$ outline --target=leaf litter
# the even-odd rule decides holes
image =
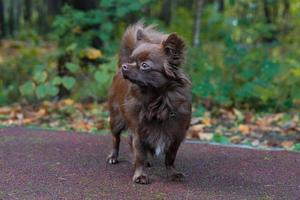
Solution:
[[[187,138],[208,142],[213,142],[225,144],[239,144],[248,145],[260,148],[280,147],[289,150],[293,150],[300,151],[300,116],[299,112],[280,113],[254,113],[243,111],[236,109],[219,109],[217,113],[213,112],[205,111],[201,117],[195,115],[191,121],[191,125],[187,133]],[[69,130],[93,133],[109,133],[109,116],[107,102],[101,103],[81,103],[75,102],[71,99],[64,99],[64,100],[53,102],[45,101],[37,105],[16,104],[9,106],[0,107],[0,124],[3,126],[23,126],[38,127],[57,130]]]

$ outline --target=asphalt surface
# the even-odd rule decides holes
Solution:
[[[126,199],[130,200],[143,199],[168,199],[172,200],[213,199],[229,200],[234,199],[240,200],[244,199],[267,200],[275,199],[286,200],[300,200],[300,154],[286,151],[267,151],[202,144],[194,144],[186,143],[181,146],[176,162],[177,168],[185,173],[187,179],[183,182],[173,182],[169,181],[161,159],[154,160],[154,166],[148,169],[151,181],[151,185],[139,185],[132,183],[133,168],[131,162],[126,138],[123,138],[120,155],[120,164],[112,166],[106,164],[105,159],[110,150],[111,140],[110,135],[96,135],[80,133],[47,131],[18,128],[0,128],[0,199],[39,199],[43,200],[50,199],[87,199],[115,200]]]

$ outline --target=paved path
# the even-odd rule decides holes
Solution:
[[[286,200],[300,200],[300,154],[283,151],[262,151],[247,149],[223,147],[214,145],[194,144],[187,143],[181,146],[176,162],[179,168],[185,172],[187,181],[180,183],[171,182],[166,179],[165,170],[160,160],[156,161],[154,166],[149,169],[152,185],[137,185],[131,182],[133,169],[129,161],[127,142],[123,142],[121,149],[121,162],[114,166],[106,165],[105,158],[109,151],[111,142],[110,136],[34,130],[19,128],[1,128],[0,133],[0,199],[68,199],[72,200],[83,199],[119,200],[124,199],[134,200],[143,199],[168,199],[172,200],[211,199],[229,200],[234,199],[240,200],[244,199],[267,200],[275,199]]]

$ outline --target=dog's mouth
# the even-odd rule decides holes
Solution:
[[[124,79],[125,79],[131,82],[132,83],[137,85],[140,86],[144,87],[147,86],[143,81],[138,80],[131,77],[127,74],[126,73],[122,73]]]

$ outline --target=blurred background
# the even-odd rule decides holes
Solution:
[[[127,26],[142,19],[148,24],[157,24],[158,29],[167,33],[176,32],[183,37],[188,46],[185,68],[193,83],[193,118],[188,137],[212,142],[244,144],[255,146],[282,147],[295,150],[300,150],[300,124],[299,120],[300,96],[300,1],[296,0],[128,0],[0,0],[0,126],[21,125],[54,129],[75,130],[98,133],[108,133],[107,92],[116,69],[118,46],[123,32]]]

